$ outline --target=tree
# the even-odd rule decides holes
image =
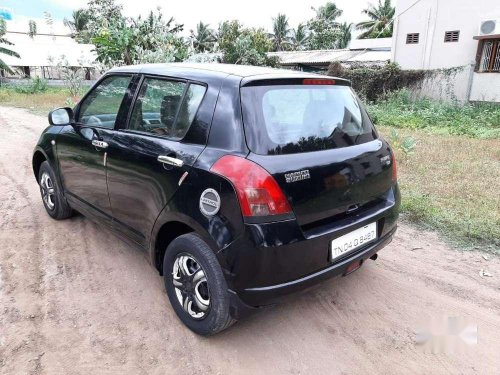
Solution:
[[[115,3],[115,0],[88,0],[88,8],[84,10],[88,15],[88,20],[86,24],[86,30],[88,31],[89,39],[97,35],[101,29],[119,23],[124,20],[122,13],[122,6]]]
[[[188,57],[188,46],[184,39],[177,34],[183,31],[184,25],[176,23],[172,16],[167,20],[163,19],[160,6],[155,14],[152,10],[144,20],[141,16],[129,20],[133,29],[136,30],[134,63],[152,63],[182,61]]]
[[[236,19],[231,21],[224,21],[221,23],[219,25],[216,37],[218,44],[218,48],[222,51],[226,51],[230,50],[232,44],[234,44],[236,40],[241,33],[242,25]]]
[[[196,52],[202,52],[213,51],[216,40],[214,33],[214,30],[210,29],[208,24],[204,24],[201,20],[196,27],[196,32],[192,30],[190,37],[194,48]]]
[[[273,32],[270,36],[273,42],[275,50],[280,51],[287,49],[290,43],[290,36],[289,38],[290,31],[288,17],[284,14],[278,14],[276,18],[273,18]]]
[[[124,20],[111,23],[108,27],[100,29],[97,35],[91,38],[91,42],[95,45],[95,49],[97,56],[97,61],[101,62],[104,66],[111,67],[114,65],[132,65],[134,57],[133,54],[135,42],[134,39],[134,31],[126,25]]]
[[[393,21],[395,13],[395,8],[391,4],[391,0],[384,0],[383,5],[381,0],[379,0],[377,6],[370,4],[368,8],[361,11],[371,19],[361,22],[356,25],[359,30],[365,30],[358,38],[360,39],[369,38],[376,38],[391,37],[393,32]]]
[[[18,53],[10,49],[3,46],[1,46],[1,44],[6,45],[12,46],[14,44],[10,42],[5,38],[6,31],[6,23],[4,19],[0,18],[0,54],[17,57],[18,58],[20,57]],[[0,70],[4,70],[12,74],[13,72],[11,68],[0,58]]]
[[[294,50],[302,50],[306,49],[308,42],[309,37],[308,34],[307,28],[304,24],[300,23],[297,27],[297,28],[292,30],[291,33],[290,44],[291,42],[291,48]]]
[[[244,28],[237,20],[225,21],[219,25],[218,38],[219,49],[223,54],[222,62],[235,64],[264,65],[273,66],[277,65],[277,59],[268,57],[266,53],[272,51],[273,47],[273,43],[268,37],[267,33],[262,29],[248,28]]]
[[[335,21],[336,19],[342,15],[343,11],[338,8],[335,3],[329,2],[327,2],[324,6],[320,6],[317,10],[313,6],[312,8],[316,13],[318,17],[327,20],[331,21]]]
[[[43,12],[44,14],[45,22],[49,28],[50,30],[50,34],[52,35],[52,39],[55,40],[55,37],[53,29],[53,19],[51,13],[45,11]]]
[[[29,37],[33,39],[34,37],[37,33],[37,25],[35,21],[33,20],[29,20],[28,25],[28,33]]]
[[[339,25],[335,20],[343,13],[333,2],[329,2],[326,4],[318,8],[319,9],[311,8],[316,11],[316,16],[312,19],[308,21],[308,29],[310,30],[309,43],[309,48],[313,50],[320,49],[332,49],[336,47],[338,36],[339,38]]]
[[[352,28],[353,24],[345,22],[339,25],[339,33],[337,43],[337,48],[342,49],[343,49],[347,48],[352,36]]]
[[[146,17],[113,19],[100,29],[96,35],[91,38],[91,42],[95,45],[95,50],[97,54],[97,60],[106,66],[123,65],[130,65],[138,63],[182,61],[188,56],[188,49],[184,40],[177,34],[183,30],[183,25],[175,24],[173,17],[165,21],[159,8],[157,13],[152,12]]]
[[[72,19],[63,18],[64,25],[71,29],[72,32],[77,33],[86,30],[90,17],[89,13],[84,9],[78,9],[72,12]]]
[[[89,21],[91,17],[87,10],[83,9],[78,9],[72,12],[71,19],[64,18],[63,22],[65,26],[69,28],[78,41],[84,42],[88,42],[90,37],[88,34],[88,27]]]

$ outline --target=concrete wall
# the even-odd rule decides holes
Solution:
[[[498,0],[421,0],[416,3],[412,0],[397,0],[395,30],[393,35],[392,60],[399,64],[403,69],[434,69],[451,68],[463,66],[469,67],[475,64],[478,42],[472,38],[478,34],[480,22],[486,19],[500,19],[500,4]],[[500,101],[500,73],[472,73],[468,67],[464,72],[456,75],[457,82],[453,84],[454,88],[450,90],[447,77],[437,78],[433,81],[426,82],[424,86],[431,90],[426,95],[433,97],[437,96],[444,100],[458,99],[460,101],[467,101],[471,93],[471,100],[479,100],[484,97],[494,101]],[[460,30],[459,42],[444,43],[445,31]],[[419,44],[406,44],[406,37],[407,33],[419,33]],[[438,87],[445,83],[448,87]]]
[[[496,102],[500,102],[500,73],[473,73],[471,89],[470,96],[470,101],[481,101]]]
[[[466,102],[469,95],[471,81],[470,81],[473,70],[473,66],[462,66],[453,68],[433,71],[421,84],[410,90],[418,97],[425,97],[440,101],[451,101]]]

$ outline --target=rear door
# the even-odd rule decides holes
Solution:
[[[391,156],[389,148],[378,136],[364,109],[352,90],[346,83],[323,79],[294,79],[253,82],[241,88],[242,104],[246,138],[251,152],[249,158],[262,166],[272,174],[288,198],[299,224],[304,228],[329,219],[343,217],[347,214],[375,204],[384,199],[392,184]]]
[[[159,214],[179,187],[182,176],[188,172],[205,145],[185,141],[186,135],[195,118],[206,91],[206,85],[187,81],[154,77],[144,77],[138,91],[137,98],[129,115],[128,126],[117,133],[110,142],[107,166],[107,179],[111,206],[113,213],[115,227],[141,245],[146,247],[148,237]]]

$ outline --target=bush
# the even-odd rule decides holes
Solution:
[[[219,27],[218,36],[219,51],[222,52],[222,61],[225,63],[250,65],[265,66],[277,66],[278,61],[277,57],[268,57],[266,53],[272,51],[273,47],[272,41],[268,38],[267,33],[262,29],[246,28],[238,21],[224,21]]]
[[[34,79],[30,79],[29,83],[27,84],[16,85],[15,90],[20,93],[29,94],[35,94],[33,93],[43,92],[47,91],[48,85],[47,86],[47,81],[39,77],[35,77]]]
[[[428,129],[436,132],[457,135],[464,135],[477,138],[495,138],[500,137],[500,105],[493,103],[474,103],[464,104],[440,102],[425,98],[414,99],[408,90],[404,89],[387,94],[386,98],[374,104],[369,104],[368,109],[372,120],[378,125],[389,126],[397,128]]]
[[[401,70],[398,65],[393,63],[387,64],[381,67],[374,67],[368,68],[364,67],[344,69],[339,62],[333,62],[329,67],[327,74],[336,77],[349,79],[353,87],[360,96],[370,102],[374,102],[385,97],[390,92],[397,90],[414,86],[421,84],[426,75],[431,74],[427,71],[421,70]]]
[[[415,139],[410,136],[402,137],[396,129],[392,128],[389,135],[389,140],[392,147],[400,154],[406,159],[415,151],[416,143]]]

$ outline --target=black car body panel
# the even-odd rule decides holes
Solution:
[[[191,231],[195,232],[209,244],[219,260],[232,296],[234,317],[238,317],[245,306],[255,307],[270,304],[285,294],[307,287],[328,277],[345,273],[348,264],[367,259],[390,241],[395,231],[400,199],[398,185],[392,178],[392,167],[380,160],[391,156],[389,145],[374,133],[374,140],[351,146],[320,151],[277,155],[263,155],[250,151],[246,135],[240,93],[241,86],[265,81],[315,79],[324,77],[312,74],[242,66],[169,64],[114,68],[103,76],[75,108],[76,125],[51,126],[44,131],[35,149],[33,167],[36,175],[41,161],[48,160],[57,174],[66,198],[72,207],[123,236],[145,250],[151,263],[162,273],[162,256],[166,245],[176,235]],[[130,129],[131,113],[144,80],[149,77],[171,80],[207,87],[203,99],[186,134],[179,140]],[[292,210],[288,215],[272,218],[251,218],[243,216],[240,201],[230,180],[211,171],[214,164],[225,155],[240,156],[264,168],[276,181],[288,200]],[[117,113],[114,127],[106,128],[79,123],[81,103],[106,79],[113,76],[129,76],[130,80]],[[330,241],[372,222],[377,222],[377,240],[333,261],[330,260]],[[200,195],[211,187],[218,192],[222,203],[217,215],[207,216],[200,211]],[[310,178],[290,183],[286,182],[286,173],[307,170]],[[172,156],[182,161],[182,167],[173,167],[158,162],[158,155]],[[107,143],[106,150],[94,146],[95,139]],[[337,79],[339,85],[349,85],[348,81]]]
[[[391,155],[387,145],[378,139],[373,141],[350,147],[307,153],[266,156],[250,154],[249,159],[264,167],[275,179],[288,197],[299,225],[309,226],[326,218],[331,218],[343,213],[354,205],[361,206],[378,198],[388,191],[392,184],[391,178],[392,170],[390,166],[382,166],[380,162],[381,157]],[[290,183],[286,181],[285,175],[291,172],[290,165],[294,165],[292,171],[308,170],[310,178]]]

